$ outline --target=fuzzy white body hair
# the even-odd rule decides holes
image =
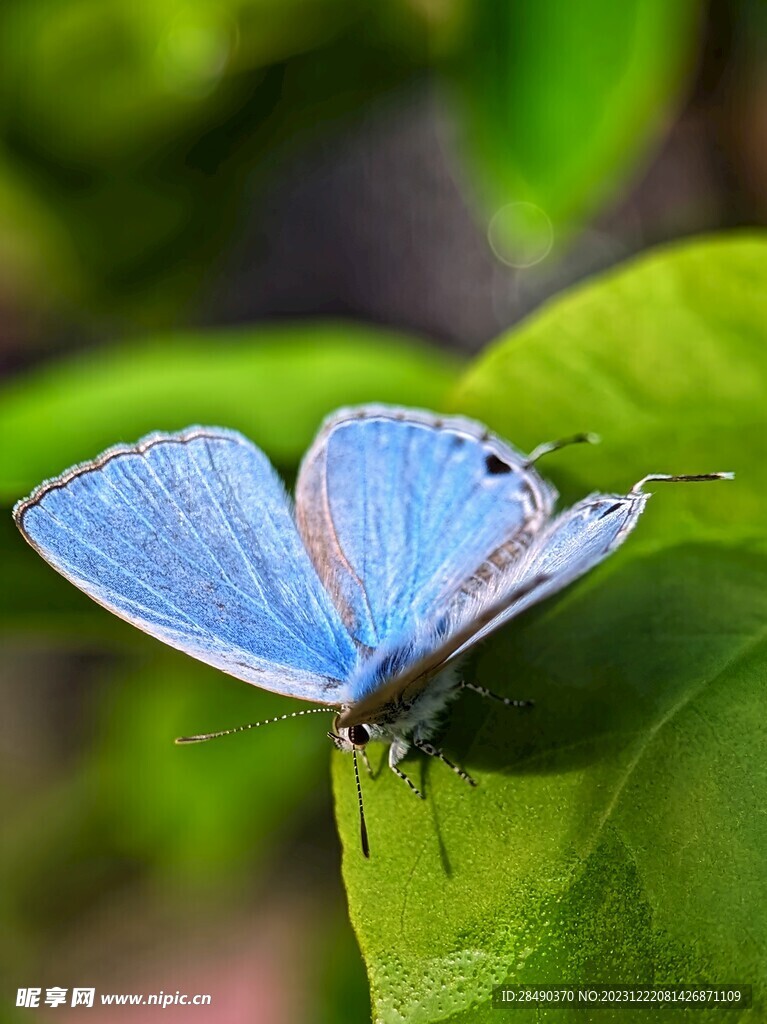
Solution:
[[[457,678],[458,664],[452,663],[428,681],[421,691],[407,704],[397,708],[397,713],[383,722],[364,725],[370,739],[390,742],[389,763],[392,768],[406,755],[413,741],[420,742],[429,740],[439,726],[442,715],[449,703],[457,697],[461,689]],[[348,729],[339,728],[333,739],[339,749],[350,753],[354,748]]]
[[[449,703],[457,697],[460,691],[457,678],[458,665],[451,664],[432,678],[411,706],[401,713],[397,719],[385,727],[385,736],[402,739],[412,736],[419,740],[427,740],[431,738],[439,725],[444,711]]]

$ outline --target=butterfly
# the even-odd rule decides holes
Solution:
[[[293,508],[281,481],[263,451],[241,434],[225,428],[194,426],[174,434],[152,433],[132,446],[117,446],[39,486],[12,511],[22,535],[52,566],[101,605],[156,638],[224,672],[265,689],[322,705],[281,718],[320,712],[336,715],[329,735],[337,747],[354,755],[363,853],[370,854],[357,760],[372,739],[389,742],[388,766],[421,795],[399,765],[412,747],[439,759],[472,785],[475,781],[430,742],[450,701],[466,688],[518,707],[531,702],[501,697],[457,677],[457,666],[468,650],[525,609],[567,586],[613,552],[635,527],[650,495],[642,489],[650,481],[716,480],[732,477],[726,473],[646,476],[625,494],[594,493],[555,515],[556,490],[536,470],[537,459],[567,443],[592,439],[586,435],[542,445],[528,456],[469,418],[380,405],[339,409],[326,420],[300,466]],[[261,724],[181,739],[199,741]]]

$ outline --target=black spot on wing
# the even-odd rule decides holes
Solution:
[[[600,520],[606,517],[619,509],[623,508],[624,502],[616,502],[603,511],[599,516]]]
[[[485,457],[485,464],[487,472],[492,475],[506,474],[511,472],[511,466],[510,466],[493,453],[491,453]]]

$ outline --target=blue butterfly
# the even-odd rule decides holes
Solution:
[[[174,434],[153,433],[132,446],[117,446],[45,483],[14,507],[13,516],[25,539],[58,571],[107,609],[164,642],[231,675],[265,689],[324,705],[311,711],[336,712],[331,738],[340,749],[354,753],[364,853],[368,848],[356,758],[371,740],[389,741],[389,767],[419,793],[398,765],[412,746],[443,761],[470,783],[474,781],[429,742],[446,705],[465,687],[494,698],[491,692],[456,679],[457,662],[471,647],[530,606],[563,588],[612,553],[635,527],[649,497],[641,488],[651,480],[720,480],[732,474],[647,475],[625,495],[595,493],[555,516],[556,491],[535,469],[537,458],[567,442],[543,445],[527,456],[472,420],[401,408],[370,405],[340,410],[326,420],[300,468],[294,508],[267,457],[243,435],[224,428],[195,426]],[[529,703],[498,697],[510,706]]]

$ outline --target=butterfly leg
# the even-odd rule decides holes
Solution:
[[[415,746],[429,756],[435,757],[446,765],[456,774],[470,785],[475,786],[477,785],[476,781],[467,773],[446,757],[443,752],[429,743],[414,738],[413,742]]]
[[[364,747],[360,750],[360,754],[368,774],[371,778],[375,776],[371,767],[367,753]]]
[[[414,784],[401,770],[398,766],[398,762],[404,757],[408,749],[408,745],[404,740],[398,739],[394,739],[389,748],[389,767],[398,777],[405,781],[412,791],[420,798],[424,799],[423,795]]]
[[[476,693],[485,698],[493,699],[510,707],[528,707],[533,706],[535,702],[532,700],[523,700],[507,698],[501,696],[491,691],[485,687],[463,681],[459,683],[460,688],[469,690]]]

